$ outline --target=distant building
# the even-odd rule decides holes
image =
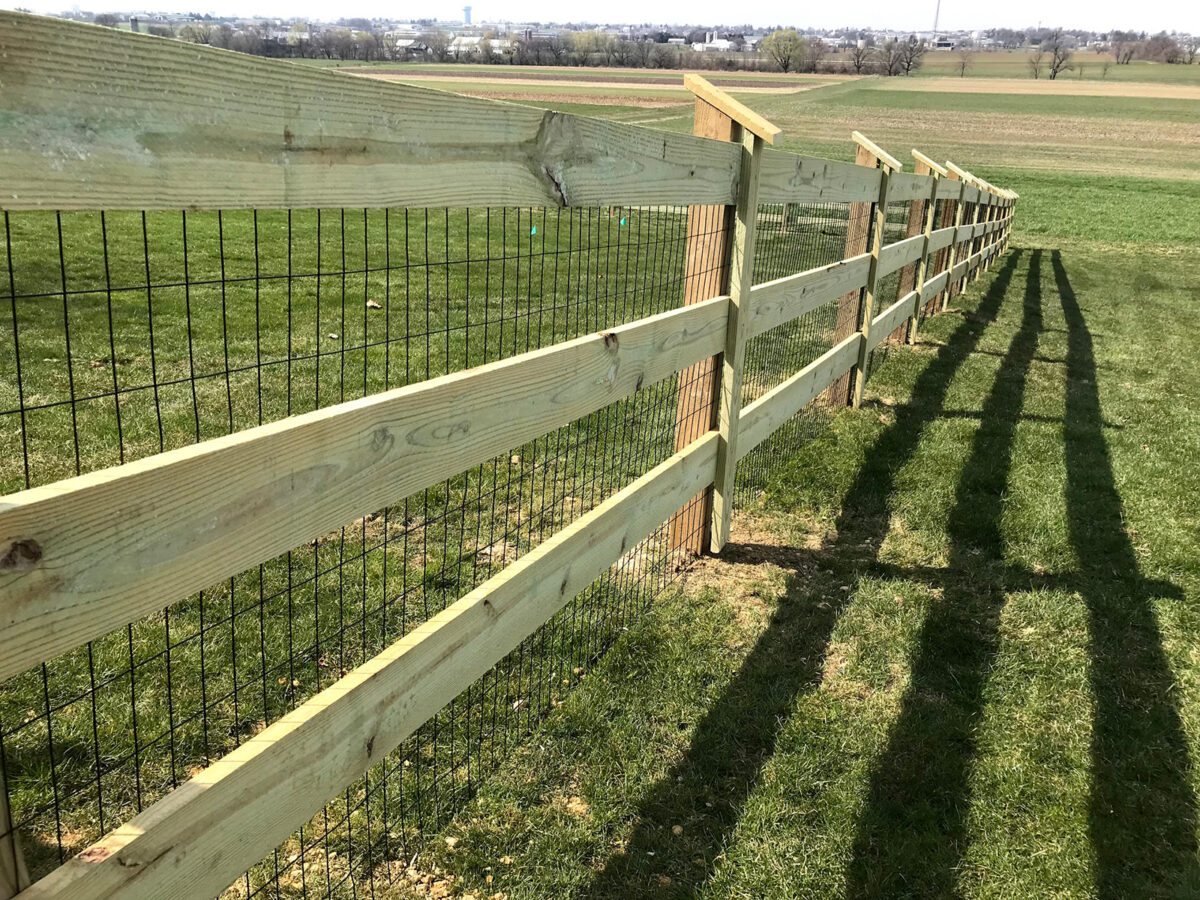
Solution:
[[[738,48],[734,41],[717,38],[717,31],[706,32],[706,40],[703,42],[693,42],[692,49],[698,52],[716,51],[721,52],[729,52]]]
[[[472,20],[471,15],[472,11],[472,7],[468,5],[463,7],[463,23],[468,26],[472,24]]]

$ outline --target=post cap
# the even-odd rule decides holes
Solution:
[[[701,76],[693,73],[689,73],[684,75],[684,86],[697,97],[722,112],[749,132],[763,139],[765,143],[774,145],[777,136],[783,133],[781,129]]]
[[[860,146],[865,149],[873,155],[882,163],[894,171],[901,171],[903,167],[902,163],[893,156],[889,154],[860,132],[854,131],[851,138]]]

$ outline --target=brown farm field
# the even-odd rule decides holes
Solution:
[[[854,78],[736,73],[712,79],[783,128],[783,147],[838,159],[852,155],[849,132],[859,129],[902,156],[914,145],[939,158],[1009,169],[1101,175],[1130,175],[1191,181],[1200,178],[1200,118],[1195,112],[1200,96],[1200,82],[1111,80],[1015,78],[1014,54],[981,54],[995,65],[1007,58],[1008,78],[989,73],[980,77]],[[438,67],[364,67],[350,69],[356,74],[642,124],[677,131],[691,130],[691,103],[680,73],[450,65]],[[1123,66],[1121,71],[1151,71],[1150,67]],[[932,55],[931,74],[945,55]]]

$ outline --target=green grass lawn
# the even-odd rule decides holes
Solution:
[[[1198,339],[1178,305],[1195,299],[1195,258],[1019,245],[948,314],[930,321],[916,350],[892,351],[871,382],[867,401],[777,468],[759,508],[742,520],[725,559],[707,561],[682,590],[655,607],[450,830],[457,843],[424,863],[455,875],[465,891],[501,890],[511,897],[1184,897],[1199,892],[1195,758],[1200,742],[1200,517],[1200,381],[1192,364]]]
[[[1125,122],[1128,134],[1188,124],[1172,102],[1039,98],[1023,121],[1019,103],[997,100],[1013,131],[968,124],[949,133],[937,97],[966,117],[991,109],[973,97],[874,91],[853,83],[793,96],[743,95],[785,128],[785,148],[848,159],[850,120],[898,154],[916,145],[1020,191],[1015,248],[946,315],[930,320],[917,347],[882,353],[864,408],[843,414],[814,441],[777,440],[755,459],[752,503],[725,558],[707,561],[638,622],[635,615],[676,573],[657,535],[384,765],[351,789],[252,877],[284,897],[322,891],[349,896],[381,865],[362,844],[417,861],[417,873],[455,875],[452,892],[515,897],[1190,896],[1197,893],[1193,757],[1200,737],[1200,649],[1190,608],[1200,592],[1195,308],[1198,178],[1186,149],[1139,176],[1081,174],[1113,150],[1044,140],[1064,118]],[[10,490],[74,474],[538,346],[674,306],[681,297],[683,210],[492,213],[380,212],[294,213],[188,213],[188,253],[179,214],[122,215],[67,214],[14,214],[7,224],[13,249],[0,346],[21,350],[0,355],[0,482]],[[29,861],[39,874],[412,627],[672,451],[677,399],[671,382],[645,392],[138,623],[0,688],[0,746]],[[770,383],[829,346],[828,308],[757,357],[755,377]],[[762,280],[837,258],[845,223],[819,223],[810,238],[834,256],[792,260],[773,228],[761,238]],[[689,113],[569,103],[572,110],[690,131]],[[1016,166],[1030,140],[1048,145],[1038,158]],[[462,810],[434,852],[424,844]],[[465,810],[484,772],[503,766]]]
[[[988,166],[990,134],[976,134],[969,165],[1022,193],[1012,249],[946,313],[927,322],[915,349],[892,348],[871,378],[866,403],[790,454],[781,450],[760,500],[739,517],[732,545],[654,606],[466,809],[412,873],[447,880],[455,893],[516,898],[701,897],[721,898],[932,897],[1176,898],[1200,895],[1197,847],[1200,734],[1200,412],[1197,231],[1195,180],[1083,175],[1066,171]],[[937,138],[916,128],[906,137],[919,147]]]
[[[5,494],[520,353],[677,307],[683,297],[686,209],[357,210],[155,213],[13,213],[6,216],[1,300],[10,312],[0,324],[0,493]],[[675,451],[678,381],[672,377],[424,491],[130,625],[0,685],[0,743],[8,799],[30,869],[38,877],[410,630]],[[250,878],[288,895],[322,889],[352,893],[370,879],[387,842],[414,848],[446,822],[487,769],[595,659],[678,568],[664,531],[639,545],[518,652],[364,779]],[[845,234],[845,206],[763,236],[759,281],[838,258]],[[831,306],[791,329],[756,338],[746,388],[781,379],[832,343]],[[827,256],[802,265],[791,258],[798,250]],[[326,849],[344,861],[330,870]]]

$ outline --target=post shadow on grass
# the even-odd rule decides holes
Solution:
[[[1006,594],[1006,570],[1001,522],[1017,427],[1021,420],[1027,380],[1042,330],[1041,251],[1033,251],[1029,259],[1020,326],[1008,346],[981,410],[970,453],[959,478],[954,505],[948,519],[949,558],[941,596],[923,623],[912,665],[911,678],[886,746],[873,773],[847,871],[847,898],[954,897],[957,872],[967,841],[965,818],[969,805],[969,767],[975,752],[974,735],[982,712],[986,682],[999,650],[999,623]]]
[[[917,378],[911,402],[896,409],[896,419],[877,439],[843,500],[833,543],[821,555],[823,566],[806,565],[813,555],[797,552],[771,558],[790,572],[786,594],[736,675],[697,725],[685,756],[648,792],[639,807],[635,828],[623,852],[611,855],[581,894],[588,898],[687,896],[707,882],[774,748],[780,729],[801,693],[818,688],[831,635],[849,597],[839,588],[874,563],[889,527],[889,505],[897,474],[917,450],[925,427],[938,418],[954,376],[998,314],[1020,256],[1016,250],[1007,259],[975,312],[968,313]],[[725,552],[732,561],[756,560],[760,548],[729,545]],[[681,837],[671,833],[675,824],[685,827]]]
[[[1064,431],[1068,532],[1078,558],[1078,589],[1087,608],[1091,665],[1091,684],[1095,705],[1091,745],[1092,783],[1088,828],[1096,856],[1098,896],[1106,900],[1129,897],[1200,896],[1200,878],[1196,856],[1197,803],[1192,784],[1192,768],[1178,704],[1178,692],[1164,648],[1153,605],[1156,598],[1178,596],[1174,586],[1144,579],[1126,527],[1103,425],[1092,338],[1059,253],[1052,254],[1055,283],[1067,328],[1065,427]]]

